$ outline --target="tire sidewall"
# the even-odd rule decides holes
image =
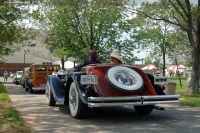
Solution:
[[[31,95],[33,92],[32,85],[31,82],[28,87],[28,90]]]
[[[47,92],[45,92],[48,104],[50,101],[50,93],[49,82],[47,80],[46,89],[45,91]]]

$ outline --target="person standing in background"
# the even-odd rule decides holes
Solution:
[[[4,83],[7,82],[8,76],[8,72],[6,71],[5,70],[3,74],[4,76]]]

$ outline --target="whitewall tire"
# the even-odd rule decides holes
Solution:
[[[105,77],[109,85],[113,88],[119,91],[126,93],[132,93],[141,92],[143,90],[144,82],[141,76],[135,71],[127,67],[121,66],[117,66],[110,68],[106,73]]]
[[[79,119],[79,118],[83,118],[85,115],[87,107],[86,104],[83,103],[80,98],[79,95],[77,88],[74,82],[72,82],[70,87],[69,94],[69,106],[70,112],[72,116],[73,117]]]

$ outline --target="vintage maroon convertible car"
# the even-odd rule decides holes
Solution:
[[[160,85],[154,84],[154,77],[152,75],[144,73],[145,72],[136,67],[127,65],[119,65],[117,66],[105,64],[92,64],[84,67],[84,71],[78,72],[72,72],[65,74],[65,82],[58,77],[54,76],[48,76],[48,79],[46,87],[46,94],[48,101],[48,106],[55,106],[56,102],[62,102],[69,105],[71,115],[75,118],[83,118],[86,114],[86,110],[90,108],[97,107],[102,107],[121,106],[132,105],[137,113],[147,115],[152,112],[153,108],[159,108],[154,104],[179,103],[179,95],[165,95]],[[166,79],[159,78],[161,79],[155,79],[159,82],[166,82]],[[159,109],[164,109],[163,107]]]

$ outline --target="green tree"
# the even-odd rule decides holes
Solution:
[[[165,23],[162,23],[158,21],[153,21],[147,18],[144,18],[143,23],[135,24],[134,23],[135,28],[133,35],[131,37],[135,39],[133,40],[136,40],[138,44],[138,48],[142,50],[146,50],[147,52],[151,54],[152,62],[154,61],[161,64],[158,65],[162,65],[163,75],[165,75],[165,68],[166,60],[166,56],[171,54],[172,53],[168,51],[171,51],[174,47],[170,42],[173,32],[174,32],[173,27],[170,27],[170,25],[164,22]],[[137,20],[138,18],[141,23],[141,17],[143,16],[139,16],[135,18],[129,23],[133,23],[137,22],[136,18]]]
[[[152,57],[148,56],[146,57],[145,58],[144,64],[146,65],[154,63],[152,61]]]
[[[123,38],[124,34],[129,32],[130,28],[128,24],[125,19],[126,15],[123,11],[123,8],[114,6],[108,3],[107,0],[73,0],[75,1],[68,0],[64,0],[61,2],[54,0],[49,3],[45,3],[49,6],[48,10],[44,9],[47,12],[41,16],[40,19],[48,27],[47,30],[48,33],[46,41],[51,49],[53,49],[54,53],[61,58],[66,58],[72,56],[80,59],[81,60],[87,58],[87,51],[90,49],[96,49],[99,53],[99,58],[103,61],[105,61],[105,56],[111,53],[112,49],[118,49],[127,61],[130,61],[131,56],[130,54],[135,48],[131,40],[125,37]],[[47,5],[42,7],[47,8]],[[39,14],[37,11],[35,14]],[[42,20],[41,18],[46,18]]]
[[[20,49],[20,48],[19,44],[30,37],[32,37],[31,33],[30,35],[31,29],[27,29],[24,24],[23,26],[22,20],[25,19],[25,14],[27,14],[27,10],[22,8],[23,4],[15,3],[16,2],[11,0],[9,1],[5,0],[1,0],[0,3],[0,44],[0,63],[4,62],[4,56],[8,55],[14,52],[15,51]]]
[[[177,27],[177,29],[182,31],[183,33],[184,31],[187,36],[187,38],[191,48],[192,66],[192,74],[191,83],[189,89],[189,94],[195,94],[199,93],[199,89],[200,65],[200,59],[199,61],[200,53],[198,52],[200,49],[200,44],[199,40],[200,34],[199,29],[200,21],[199,17],[200,11],[200,1],[198,0],[198,5],[191,4],[189,0],[160,0],[162,1],[151,3],[144,3],[142,4],[142,8],[128,8],[133,12],[135,12],[139,15],[143,15],[141,16],[147,17],[153,20],[162,21],[166,22],[172,25]],[[114,3],[121,7],[125,7],[126,8],[131,6],[126,6],[122,5],[119,3]]]
[[[167,0],[162,0],[161,3],[157,3],[153,5],[158,6],[160,7],[158,8],[164,9],[168,9],[169,15],[171,16],[162,16],[154,11],[153,9],[150,13],[149,11],[147,16],[155,20],[161,20],[169,23],[180,28],[182,31],[186,32],[190,45],[192,48],[192,53],[191,51],[192,59],[192,68],[193,70],[192,75],[191,86],[189,89],[189,94],[192,94],[199,93],[199,72],[200,68],[199,59],[199,49],[200,43],[198,43],[199,38],[198,31],[197,33],[198,29],[196,22],[198,22],[199,19],[197,17],[197,11],[200,15],[200,11],[196,8],[197,6],[191,4],[189,0],[182,1],[180,0],[173,1],[171,0],[165,1]],[[198,9],[200,4],[199,2]]]
[[[160,66],[161,62],[160,58],[156,58],[155,55],[151,54],[148,54],[150,55],[145,58],[145,63],[144,64],[146,65],[153,64],[158,68]],[[151,59],[155,58],[154,59],[154,60]]]

